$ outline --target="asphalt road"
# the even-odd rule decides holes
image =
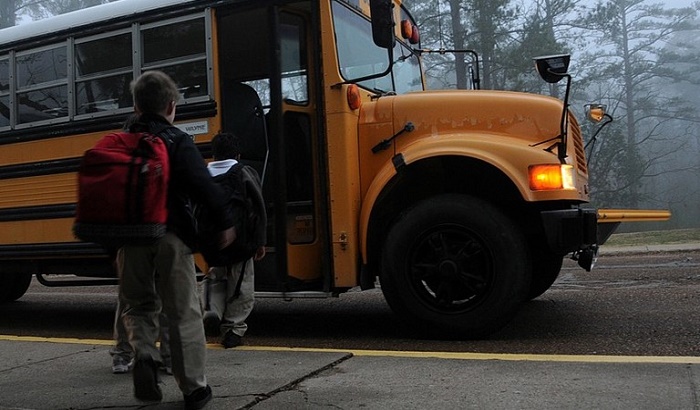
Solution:
[[[249,332],[245,339],[248,346],[268,346],[427,351],[502,353],[668,356],[700,356],[700,251],[692,251],[621,255],[602,255],[594,271],[587,273],[567,260],[559,278],[548,292],[525,305],[510,324],[487,340],[467,341],[417,339],[410,330],[399,326],[378,289],[364,292],[354,291],[328,300],[295,300],[290,302],[274,299],[259,299],[249,322]],[[0,335],[110,339],[117,289],[112,286],[65,288],[48,288],[34,282],[25,296],[15,303],[0,306]]]

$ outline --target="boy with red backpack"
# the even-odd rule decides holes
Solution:
[[[127,145],[135,134],[147,137],[139,142],[139,151],[143,141],[149,146],[158,146],[158,139],[164,140],[167,148],[167,163],[163,163],[163,169],[169,168],[164,210],[157,210],[156,214],[166,216],[166,222],[151,225],[164,227],[154,231],[148,241],[119,238],[116,262],[120,278],[120,300],[124,302],[123,323],[135,356],[133,371],[134,393],[137,399],[145,401],[161,401],[162,396],[157,369],[162,360],[156,345],[159,331],[158,316],[162,309],[168,316],[173,375],[184,396],[186,410],[203,408],[213,395],[204,375],[206,343],[196,282],[196,274],[192,250],[196,242],[190,203],[193,198],[206,203],[221,227],[215,236],[218,248],[229,246],[234,239],[233,222],[220,188],[212,181],[202,157],[191,136],[173,126],[177,102],[180,98],[177,86],[166,74],[156,70],[145,72],[131,84],[135,111],[139,117],[126,133],[108,135],[103,145],[112,141]],[[95,235],[100,234],[99,223],[89,223],[83,216],[90,214],[89,202],[85,203],[79,194],[79,199],[76,235],[81,237],[79,228],[87,226]],[[104,231],[128,235],[133,229],[121,229],[116,221],[106,227]],[[129,196],[146,197],[159,186],[150,186],[145,190],[137,190]],[[143,213],[143,203],[133,208],[131,200],[127,205],[129,212]],[[142,173],[152,172],[154,167],[146,163],[140,168]],[[115,204],[115,209],[122,210],[122,205]]]

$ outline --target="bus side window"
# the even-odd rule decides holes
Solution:
[[[9,86],[9,58],[0,58],[0,128],[7,127],[10,125],[10,121]]]
[[[188,100],[197,97],[204,97],[209,95],[209,87],[207,75],[207,53],[206,49],[207,39],[205,21],[204,17],[194,16],[196,17],[173,21],[166,24],[159,23],[144,27],[141,34],[143,61],[143,69],[158,69],[169,75],[178,85],[183,99]]]
[[[67,62],[67,48],[64,43],[26,52],[18,53],[16,59],[17,87],[16,104],[18,125],[19,124],[57,119],[69,116]]]
[[[312,201],[314,184],[312,171],[311,128],[310,119],[306,114],[289,111],[284,114],[284,132],[287,173],[287,188],[289,201]]]
[[[132,37],[130,32],[76,42],[75,49],[76,101],[76,115],[113,111],[133,106],[129,85],[133,77],[132,54]]]

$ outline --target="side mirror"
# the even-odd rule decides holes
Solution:
[[[607,113],[606,111],[607,107],[606,105],[598,104],[587,104],[585,106],[586,116],[588,120],[595,123],[599,123],[606,117]]]
[[[564,54],[559,55],[555,55],[536,57],[534,59],[537,72],[543,80],[549,83],[556,83],[568,76],[568,70],[570,59],[570,55]]]
[[[387,49],[393,49],[396,41],[394,34],[393,5],[391,0],[370,0],[370,7],[373,41],[379,47]]]
[[[536,70],[544,81],[548,83],[558,83],[561,79],[566,78],[567,80],[565,95],[563,102],[563,108],[560,123],[560,133],[558,137],[560,140],[556,145],[558,148],[558,158],[563,162],[567,156],[567,142],[568,138],[567,131],[567,115],[569,104],[569,95],[570,91],[571,77],[568,73],[568,69],[570,60],[570,55],[564,54],[557,55],[543,56],[534,58]]]

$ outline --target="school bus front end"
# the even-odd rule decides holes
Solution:
[[[524,301],[543,294],[557,278],[565,256],[571,254],[586,271],[592,269],[599,247],[613,230],[600,228],[598,211],[587,206],[589,199],[588,171],[580,125],[565,101],[541,95],[500,91],[423,91],[412,88],[417,82],[409,38],[397,28],[405,26],[406,15],[382,1],[371,1],[372,13],[389,13],[372,17],[375,44],[389,50],[390,74],[365,75],[355,82],[347,78],[351,70],[346,68],[338,84],[326,92],[326,100],[347,104],[358,99],[362,102],[359,108],[343,113],[343,119],[357,117],[357,145],[346,151],[351,158],[357,158],[359,170],[359,201],[358,240],[362,267],[357,283],[366,289],[378,282],[390,307],[418,333],[474,338],[489,335],[506,324]],[[395,43],[377,33],[383,24],[389,27],[396,39]],[[332,157],[329,161],[331,187],[336,183]],[[546,63],[558,64],[569,56],[552,56]],[[343,50],[354,46],[338,44],[339,60],[343,64]],[[646,214],[649,218],[666,219],[669,213]],[[345,98],[359,84],[359,98]],[[345,175],[354,187],[354,173],[346,170]],[[556,80],[569,74],[554,70]],[[334,136],[329,125],[329,149]],[[328,115],[329,124],[341,116]],[[348,41],[337,35],[337,42]]]
[[[359,127],[362,210],[360,220],[363,256],[369,272],[377,274],[388,301],[399,313],[429,329],[456,332],[471,337],[489,334],[507,322],[521,301],[542,294],[556,280],[564,255],[573,252],[593,252],[598,242],[596,210],[580,208],[588,199],[588,174],[582,154],[582,143],[575,118],[571,117],[569,127],[573,136],[566,162],[562,164],[546,144],[540,144],[558,133],[561,101],[546,97],[519,93],[484,91],[441,91],[389,96],[364,104],[360,110]],[[389,144],[382,142],[393,136]]]
[[[455,334],[471,338],[486,336],[498,330],[510,320],[522,301],[533,299],[545,292],[558,277],[564,257],[571,255],[587,271],[593,267],[598,249],[622,221],[668,220],[668,211],[616,210],[597,210],[587,206],[589,199],[588,173],[579,124],[574,116],[567,112],[568,144],[564,161],[560,161],[551,138],[558,135],[563,102],[549,97],[520,93],[485,91],[436,91],[383,97],[363,104],[359,114],[359,146],[361,178],[360,240],[365,269],[362,283],[369,284],[376,275],[387,300],[394,310],[419,331],[434,335]]]

